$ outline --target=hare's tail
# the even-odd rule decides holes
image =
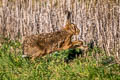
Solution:
[[[26,55],[22,55],[22,59],[23,58],[29,57]]]

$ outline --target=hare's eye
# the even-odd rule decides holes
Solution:
[[[74,24],[70,24],[73,26],[74,26]]]
[[[72,24],[73,27],[76,25]]]

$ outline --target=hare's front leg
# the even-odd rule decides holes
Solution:
[[[73,41],[72,44],[74,46],[80,45],[78,46],[83,45],[83,41]]]
[[[73,45],[70,44],[68,45],[66,45],[61,48],[64,50],[68,49]]]
[[[70,37],[72,36],[68,36],[65,40],[63,44],[62,45],[58,50],[64,50],[68,49],[72,46],[71,42],[71,38]]]
[[[73,41],[72,44],[72,48],[75,48],[82,49],[86,51],[88,50],[88,46],[83,46],[83,41]]]
[[[81,49],[87,51],[88,50],[88,46],[78,46],[75,48]]]

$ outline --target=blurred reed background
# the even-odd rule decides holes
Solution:
[[[65,22],[65,10],[70,10],[72,13],[72,22],[76,24],[79,28],[80,30],[79,39],[83,40],[86,43],[90,43],[90,41],[94,41],[95,45],[96,45],[101,48],[103,48],[106,53],[106,55],[110,56],[113,55],[117,58],[115,59],[119,59],[120,49],[120,0],[0,0],[0,34],[6,36],[4,37],[9,37],[12,39],[21,39],[23,36],[28,35],[34,34],[51,32],[56,31],[60,29],[64,26]]]

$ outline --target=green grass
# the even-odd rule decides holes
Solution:
[[[22,58],[22,53],[21,48],[20,50],[21,44],[17,41],[8,41],[10,42],[5,42],[0,49],[0,80],[120,80],[120,66],[114,62],[114,58],[104,56],[104,53],[98,48],[91,49],[87,54],[87,56],[76,56],[72,57],[74,55],[72,54],[77,54],[81,53],[81,50],[68,50],[52,53],[54,54],[44,56],[44,57],[37,59],[33,62],[28,58]],[[93,56],[97,54],[100,55],[98,59],[96,56]],[[72,56],[70,56],[71,54]],[[66,61],[68,62],[65,62]]]

